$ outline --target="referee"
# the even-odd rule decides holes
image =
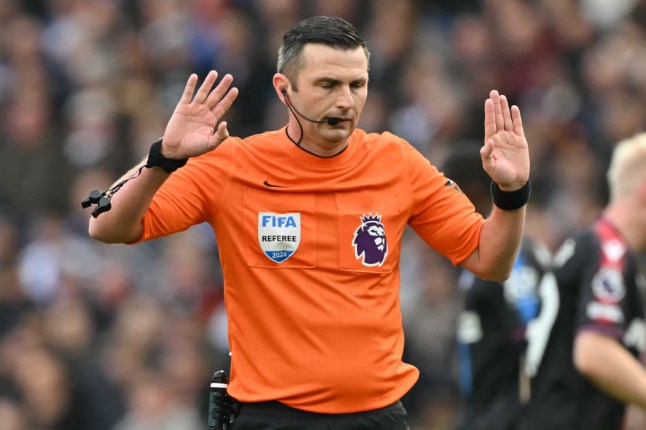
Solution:
[[[400,400],[418,380],[419,370],[402,360],[404,335],[399,294],[401,239],[408,225],[431,247],[454,264],[488,279],[503,280],[509,276],[523,234],[526,204],[530,196],[528,144],[523,131],[520,110],[494,89],[484,103],[485,121],[480,163],[493,182],[492,196],[495,206],[486,220],[474,211],[473,205],[460,191],[446,185],[446,177],[407,141],[390,133],[368,133],[357,127],[368,94],[369,51],[355,27],[339,17],[311,17],[297,24],[285,34],[272,83],[289,119],[284,128],[246,137],[230,136],[224,116],[238,95],[231,75],[224,75],[216,85],[217,73],[212,70],[198,87],[198,77],[192,74],[161,139],[151,145],[149,156],[106,192],[92,192],[83,205],[97,204],[88,228],[91,237],[106,242],[137,243],[179,232],[199,223],[209,223],[217,238],[223,275],[232,373],[226,392],[240,404],[232,430],[321,430],[325,429],[408,430],[408,415]]]

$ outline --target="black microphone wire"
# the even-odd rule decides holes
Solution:
[[[319,121],[311,119],[303,115],[294,108],[288,95],[286,88],[282,88],[280,92],[284,95],[286,104],[289,110],[291,111],[295,118],[299,127],[301,134],[297,142],[292,138],[289,133],[289,129],[287,126],[286,134],[290,141],[292,141],[296,146],[305,151],[317,157],[322,158],[330,158],[336,156],[347,149],[347,145],[338,153],[328,157],[319,155],[312,152],[300,146],[304,135],[304,131],[301,123],[298,116],[300,116],[310,122],[319,124],[326,123],[333,125],[330,123],[330,119],[336,120],[335,124],[339,122],[340,120],[336,118],[326,118],[325,120]]]
[[[292,105],[291,101],[288,95],[286,90],[281,92],[284,94],[286,104],[288,108],[294,116],[296,120],[300,130],[300,135],[297,143],[290,135],[288,127],[287,129],[287,136],[296,146],[300,147],[304,134],[304,130],[300,121],[299,116],[296,112]]]

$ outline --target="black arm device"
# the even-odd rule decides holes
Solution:
[[[229,380],[227,373],[222,370],[214,372],[210,382],[209,396],[208,430],[225,430],[229,429],[231,414],[231,410],[229,398],[227,393],[227,389]]]

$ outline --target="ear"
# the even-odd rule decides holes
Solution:
[[[273,78],[273,85],[278,96],[281,101],[285,104],[284,96],[284,92],[288,91],[290,82],[288,78],[284,75],[280,73],[276,73]]]

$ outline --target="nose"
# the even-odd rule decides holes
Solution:
[[[344,110],[348,110],[352,108],[354,104],[354,98],[350,86],[339,86],[339,93],[336,102],[337,108]]]

